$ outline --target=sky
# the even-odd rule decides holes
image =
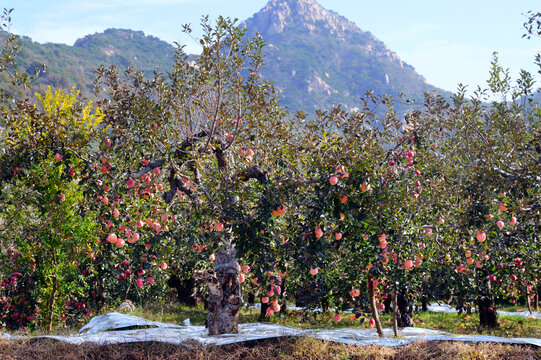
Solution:
[[[541,51],[541,38],[533,37],[529,40],[522,38],[525,15],[529,10],[541,11],[541,1],[537,0],[429,0],[390,0],[384,1],[362,0],[316,0],[324,7],[339,13],[355,23],[364,31],[369,31],[382,41],[404,61],[414,67],[431,84],[450,91],[456,90],[458,82],[467,85],[469,89],[485,88],[493,52],[497,51],[501,62],[515,80],[520,69],[536,72],[533,62],[535,54]],[[187,46],[188,53],[198,53],[197,42],[181,33],[182,24],[191,24],[197,37],[201,15],[208,15],[214,19],[220,15],[241,20],[247,19],[264,7],[268,0],[53,0],[0,0],[0,8],[13,8],[11,32],[28,36],[40,43],[51,42],[72,45],[76,39],[110,28],[126,28],[143,31],[171,43],[175,41]]]

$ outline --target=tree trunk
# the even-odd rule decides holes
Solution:
[[[422,296],[422,311],[424,312],[428,311],[428,297],[426,296]]]
[[[407,327],[414,327],[413,318],[413,307],[414,303],[413,299],[408,298],[408,296],[403,294],[398,294],[396,297],[397,302],[398,316],[397,321],[398,327],[402,328]]]
[[[397,305],[397,291],[394,291],[393,294],[393,331],[396,338],[398,335],[398,319],[400,315],[400,311]]]
[[[260,313],[259,320],[261,321],[265,321],[266,316],[266,312],[269,307],[269,303],[264,303],[260,302],[261,306],[260,309]]]
[[[378,334],[380,337],[384,337],[384,336],[379,317],[378,311],[375,300],[374,293],[373,284],[374,280],[373,276],[368,276],[368,284],[369,302],[372,315],[372,317],[374,320]]]
[[[48,305],[48,310],[47,329],[48,332],[52,331],[52,327],[54,316],[54,308],[56,300],[56,294],[58,287],[58,281],[56,275],[53,275],[52,278],[53,282],[53,286]]]
[[[242,304],[241,291],[239,279],[240,267],[235,257],[236,251],[231,243],[226,243],[215,255],[215,264],[214,271],[199,272],[195,274],[196,279],[206,280],[209,295],[208,306],[209,313],[207,325],[209,335],[214,335],[238,332],[238,319],[240,308]]]
[[[492,328],[499,328],[498,316],[496,311],[493,307],[493,302],[491,298],[487,297],[482,297],[477,300],[480,320],[480,325],[485,327]]]

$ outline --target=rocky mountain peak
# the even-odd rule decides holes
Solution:
[[[260,33],[271,35],[282,33],[288,28],[304,28],[313,33],[321,30],[325,30],[334,35],[340,36],[346,31],[354,31],[358,29],[354,23],[341,16],[336,13],[326,9],[314,0],[270,0],[265,7],[251,18],[244,22],[248,29],[257,27]]]

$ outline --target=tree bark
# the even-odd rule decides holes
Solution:
[[[373,284],[374,280],[373,276],[368,276],[368,286],[369,300],[372,317],[374,320],[378,334],[380,337],[384,337],[384,336],[379,317],[378,311],[375,300],[374,293]]]
[[[492,328],[499,328],[498,316],[496,311],[493,307],[493,302],[491,298],[487,297],[482,297],[477,300],[480,320],[480,325],[485,327]]]
[[[239,279],[240,267],[235,257],[236,251],[231,243],[227,243],[215,254],[215,264],[214,271],[199,272],[194,275],[198,279],[205,280],[207,284],[209,296],[208,305],[209,314],[207,322],[207,326],[209,335],[215,335],[238,332],[238,318],[241,305],[242,307],[241,289]]]
[[[422,296],[422,300],[421,298],[422,304],[422,311],[424,312],[428,311],[428,297],[426,296]]]
[[[409,327],[414,327],[413,318],[413,307],[414,303],[413,299],[408,298],[408,296],[404,294],[397,294],[396,299],[397,303],[396,303],[398,311],[397,323],[399,328]]]
[[[394,291],[393,294],[393,302],[392,300],[393,306],[393,331],[395,336],[397,337],[398,335],[398,319],[400,316],[400,311],[397,305],[397,291]]]
[[[56,275],[52,275],[53,282],[53,286],[51,294],[49,299],[48,308],[49,314],[48,312],[47,327],[47,331],[52,331],[52,328],[54,316],[54,308],[56,300],[56,294],[58,287],[58,281]]]

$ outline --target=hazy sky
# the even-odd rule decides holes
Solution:
[[[407,0],[370,1],[366,0],[317,0],[321,5],[337,12],[357,24],[362,30],[369,31],[384,42],[406,62],[410,64],[433,85],[453,91],[459,82],[474,87],[478,85],[485,86],[492,52],[498,50],[502,65],[509,68],[514,78],[521,67],[534,72],[533,59],[537,51],[541,51],[541,38],[522,39],[524,15],[528,10],[541,11],[541,0]],[[14,8],[12,31],[18,34],[30,36],[34,41],[73,44],[77,38],[113,27],[140,30],[169,42],[177,41],[188,46],[188,52],[197,52],[198,48],[195,42],[181,34],[181,24],[190,23],[196,33],[202,15],[207,14],[214,18],[221,15],[244,20],[265,6],[267,0],[55,0],[0,0],[1,8]]]

